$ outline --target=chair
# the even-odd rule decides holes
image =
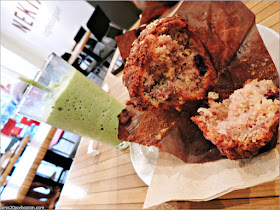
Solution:
[[[73,63],[72,66],[85,75],[86,75],[86,71],[80,67],[80,66],[82,62],[82,57],[80,56],[78,56]]]
[[[63,178],[72,165],[73,159],[69,157],[65,157],[51,150],[47,150],[47,151],[43,159],[43,161],[45,161],[54,165],[56,166],[54,167],[61,167],[62,169],[57,180],[48,178],[44,174],[43,177],[40,173],[36,173],[34,180],[36,182],[40,182],[49,186],[55,187],[56,186],[62,187],[64,183],[63,182]]]
[[[87,23],[87,26],[88,28],[94,35],[97,39],[100,43],[101,42],[109,27],[110,21],[110,20],[100,7],[101,6],[97,5],[93,13]]]
[[[9,151],[10,153],[11,151],[8,150],[10,150],[14,149],[15,146],[14,145],[18,143],[20,143],[21,139],[16,136],[11,136],[10,141],[10,142],[6,148],[5,150],[5,154],[4,154],[5,156],[7,152]],[[1,169],[2,171],[2,168]]]
[[[94,59],[87,67],[86,72],[90,78],[94,81],[98,80],[98,85],[100,82],[100,78],[103,82],[103,77],[99,78],[99,75],[94,72],[101,72],[102,67],[106,65],[106,63],[109,58],[114,52],[116,48],[116,44],[115,37],[122,34],[124,30],[112,22],[110,20],[98,4],[87,23],[87,27],[98,41],[97,43],[93,43],[94,47],[87,47],[87,44],[83,50],[86,53]],[[101,50],[97,56],[93,51],[97,45]],[[97,77],[92,74],[98,75]]]
[[[93,73],[97,75],[104,80],[107,72],[103,69],[98,66],[99,67],[96,67],[93,71]]]
[[[71,55],[72,54],[66,52],[60,57],[66,61],[68,61],[70,59]]]
[[[112,22],[111,21],[100,7],[101,6],[97,5],[92,15],[88,21],[87,23],[87,27],[99,42],[110,48],[115,49],[116,45],[114,38],[124,33],[124,29],[117,25]],[[113,46],[105,41],[107,37],[113,40],[114,42]]]
[[[115,28],[111,23],[110,26],[107,32],[106,31],[105,37],[115,38],[117,36],[122,35],[124,30],[120,28],[117,27],[119,26],[115,26]]]
[[[5,152],[2,156],[1,154],[1,173],[2,175],[5,170],[7,166],[10,162],[10,161],[13,156],[15,152],[18,148],[20,143],[20,140],[17,140],[13,138],[8,146],[5,150]]]
[[[116,44],[115,37],[118,36],[122,35],[124,31],[124,30],[120,28],[121,27],[115,25],[114,23],[110,23],[109,27],[107,31],[102,40],[102,43],[106,45],[107,46],[114,48],[116,48]]]
[[[9,175],[18,159],[21,155],[24,150],[24,149],[29,141],[30,135],[28,135],[22,139],[18,147],[15,151],[6,167],[1,174],[1,187],[4,183],[5,184],[7,176]]]
[[[50,150],[67,158],[72,158],[75,156],[76,150],[80,142],[81,137],[77,135],[67,131],[64,131],[56,145],[55,145],[50,148]]]
[[[75,44],[73,48],[72,49],[73,52],[75,50],[75,48],[82,38],[86,32],[86,30],[81,26],[79,30],[74,38]]]
[[[85,54],[91,57],[95,60],[97,61],[95,62],[99,62],[103,59],[102,58],[94,53],[92,53],[94,52],[88,49],[89,48],[84,48],[83,51]],[[86,57],[85,55],[85,57],[84,60]]]
[[[34,180],[38,182],[40,182],[53,187],[58,186],[62,187],[64,178],[66,176],[67,172],[70,168],[78,146],[80,142],[81,137],[75,134],[59,129],[57,129],[50,144],[49,148],[46,153],[43,159],[45,161],[48,163],[55,165],[57,167],[61,167],[62,169],[57,180],[52,180],[47,177],[41,176],[40,173],[37,173]],[[66,148],[68,148],[68,152],[67,150]],[[66,145],[69,144],[68,146]]]
[[[93,39],[94,38],[89,38],[85,46],[85,48],[90,49],[88,50],[93,51],[97,43],[97,40]]]
[[[41,123],[39,128],[35,135],[30,142],[25,148],[18,161],[16,166],[7,183],[2,189],[1,196],[1,203],[20,203],[25,197],[32,183],[38,167],[43,158],[56,129],[55,128],[43,123]]]

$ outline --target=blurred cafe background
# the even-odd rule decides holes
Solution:
[[[5,193],[5,188],[15,172],[19,171],[18,181],[23,180],[19,185],[24,185],[28,180],[28,193],[33,192],[32,199],[24,199],[22,205],[38,205],[54,209],[53,205],[58,198],[55,192],[62,189],[79,143],[81,137],[77,135],[57,128],[51,137],[47,135],[51,127],[45,123],[41,123],[15,113],[16,107],[27,85],[17,79],[18,74],[30,79],[34,78],[48,56],[53,52],[60,56],[95,83],[101,86],[116,48],[115,36],[121,35],[126,31],[138,20],[141,13],[141,7],[131,1],[87,1],[83,0],[75,1],[43,1],[39,0],[29,1],[14,1],[2,0],[1,5],[1,194],[2,200],[9,196],[13,196],[19,193],[12,190],[21,190],[20,186]],[[34,151],[30,149],[43,138],[51,138],[50,144],[43,151],[40,145]],[[122,70],[123,64],[121,57],[119,57],[113,69],[113,74]],[[37,195],[47,194],[46,199]],[[1,206],[7,205],[1,201]]]

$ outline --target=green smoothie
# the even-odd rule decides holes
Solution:
[[[52,83],[48,86],[53,90],[44,98],[49,105],[50,109],[45,111],[48,116],[46,123],[70,132],[99,141],[103,143],[115,146],[120,143],[117,136],[118,128],[118,116],[124,107],[123,105],[78,71],[72,71],[62,78],[59,83]]]

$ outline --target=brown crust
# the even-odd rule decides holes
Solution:
[[[170,107],[176,107],[176,109],[180,110],[182,106],[186,101],[191,100],[204,99],[207,91],[211,86],[216,76],[216,73],[208,56],[203,46],[199,40],[194,36],[193,30],[183,18],[178,16],[167,18],[159,20],[155,23],[150,24],[146,29],[142,31],[138,39],[133,42],[131,50],[124,69],[123,81],[129,92],[131,102],[140,110],[144,110],[146,109],[150,110],[154,108],[170,109]],[[187,33],[191,40],[193,48],[198,52],[204,60],[204,62],[208,69],[206,73],[203,78],[203,88],[196,95],[184,94],[176,97],[181,98],[178,100],[171,100],[171,102],[165,103],[161,103],[157,105],[151,103],[144,93],[144,89],[143,85],[144,79],[144,74],[150,71],[149,67],[149,63],[153,58],[153,46],[156,41],[157,36],[167,33],[172,27],[177,29],[187,29]]]

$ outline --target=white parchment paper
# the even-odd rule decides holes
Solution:
[[[268,152],[267,152],[250,159],[236,160],[235,161],[226,159],[201,164],[187,164],[174,156],[160,151],[157,164],[154,172],[150,186],[147,193],[144,205],[144,208],[148,208],[168,201],[174,201],[178,200],[183,201],[207,201],[221,196],[234,190],[243,189],[275,180],[275,179],[279,178],[279,153],[276,148]]]

